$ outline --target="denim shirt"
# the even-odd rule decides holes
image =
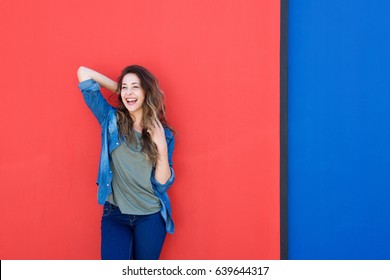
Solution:
[[[92,79],[80,82],[78,86],[82,93],[85,101],[88,106],[97,119],[102,129],[102,144],[97,182],[98,188],[98,203],[103,205],[112,192],[112,188],[111,184],[112,180],[112,172],[110,168],[110,156],[113,150],[120,145],[120,141],[117,124],[116,113],[116,109],[110,105],[108,103],[102,95],[100,89],[100,85]],[[171,176],[165,184],[160,184],[155,178],[153,169],[151,176],[151,182],[155,193],[161,203],[161,208],[160,212],[166,224],[166,230],[169,234],[174,232],[174,224],[172,218],[172,213],[169,198],[167,194],[167,191],[173,183],[175,179],[175,175],[172,166],[172,157],[174,146],[174,137],[172,133],[168,128],[164,128],[168,150],[168,159],[171,172]]]

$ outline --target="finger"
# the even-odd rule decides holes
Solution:
[[[156,122],[154,118],[152,121],[152,124],[154,128],[158,127],[157,123]]]
[[[157,118],[155,122],[156,122],[159,128],[163,128],[163,127],[159,119]]]
[[[156,119],[154,119],[152,123],[153,127],[156,129],[160,129],[160,127]]]

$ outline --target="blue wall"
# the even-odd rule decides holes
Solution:
[[[390,1],[386,0],[289,0],[289,162],[289,259],[390,259],[390,52]]]

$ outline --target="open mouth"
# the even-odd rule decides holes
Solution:
[[[137,102],[137,98],[126,98],[126,100],[125,98],[126,102],[129,106],[133,105]]]

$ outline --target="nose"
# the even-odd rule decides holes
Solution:
[[[131,95],[133,93],[132,88],[127,88],[123,90],[125,92],[122,92],[126,95]]]

